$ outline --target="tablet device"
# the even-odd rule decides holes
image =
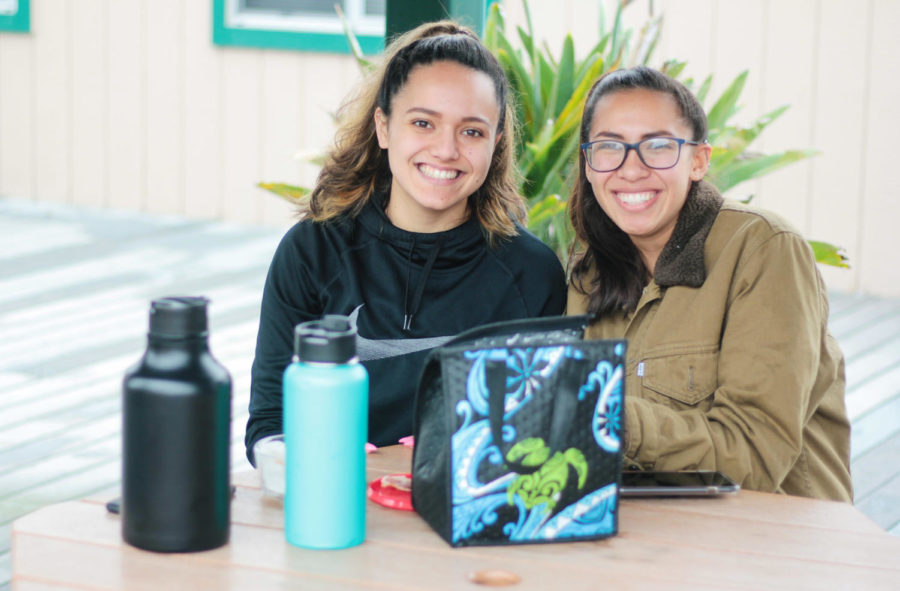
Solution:
[[[714,496],[739,492],[740,486],[721,472],[714,471],[624,471],[620,493],[622,497],[692,496]]]

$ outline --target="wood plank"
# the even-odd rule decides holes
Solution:
[[[63,0],[47,0],[34,3],[31,10],[35,81],[36,88],[34,109],[35,193],[41,200],[61,202],[69,202],[71,195],[71,71],[69,57],[71,50],[71,3]]]
[[[50,584],[45,582],[22,580],[17,580],[15,589],[18,591],[79,591],[78,588],[72,586],[61,584]],[[0,591],[7,591],[4,587],[0,586]]]
[[[301,80],[301,69],[297,61],[290,54],[282,52],[268,52],[262,56],[262,84],[261,133],[262,139],[261,176],[260,181],[300,184],[301,164],[296,156],[300,149],[303,134],[301,128],[303,95],[308,93]],[[249,198],[260,200],[261,221],[286,228],[294,222],[294,208],[284,200],[268,192],[255,188],[247,192]]]
[[[854,499],[857,503],[864,500],[888,482],[899,473],[897,460],[900,456],[900,431],[860,456],[855,458],[851,465],[851,472],[854,488]]]
[[[890,530],[900,524],[900,474],[896,474],[892,478],[868,495],[862,500],[857,502],[857,507],[872,519],[880,526],[886,530]]]
[[[0,294],[0,303],[21,299],[31,299],[38,295],[46,295],[54,290],[68,290],[76,286],[94,282],[140,273],[143,265],[148,263],[156,267],[160,267],[177,262],[181,255],[153,247],[144,247],[127,252],[89,259],[59,268],[44,270],[40,269],[3,281],[3,288]]]
[[[875,298],[859,293],[850,293],[834,292],[835,296],[840,298],[844,303],[840,308],[831,310],[830,317],[836,319],[847,313],[872,304],[874,300],[881,300],[885,298]]]
[[[870,28],[868,39],[867,81],[868,95],[864,103],[865,113],[865,141],[861,155],[864,159],[864,187],[857,194],[861,202],[863,228],[860,249],[864,258],[858,262],[862,285],[868,290],[887,295],[900,296],[900,268],[892,255],[896,230],[896,220],[900,219],[900,196],[894,172],[895,160],[891,150],[883,148],[895,137],[896,127],[885,123],[883,114],[892,112],[900,100],[900,78],[881,75],[897,65],[894,56],[900,55],[900,38],[896,33],[900,25],[900,4],[893,0],[872,0]]]
[[[790,105],[790,109],[767,128],[753,148],[768,153],[807,148],[813,142],[812,115],[817,98],[815,94],[816,78],[816,45],[818,29],[818,5],[807,0],[783,0],[778,2],[763,4],[761,62],[759,66],[759,103],[747,102],[753,96],[742,97],[743,109],[748,115],[760,116],[784,105]],[[811,210],[817,207],[808,188],[812,162],[801,162],[764,176],[759,183],[759,197],[753,203],[779,213],[792,223],[805,236],[810,236]],[[733,7],[732,23],[743,18],[741,3],[725,3]],[[784,61],[786,55],[795,67],[785,68],[771,67]],[[752,77],[757,66],[749,63]]]
[[[83,366],[78,371],[62,372],[55,372],[51,375],[43,376],[35,376],[4,392],[4,399],[0,408],[6,412],[21,404],[34,398],[47,398],[57,393],[63,393],[70,388],[88,389],[104,384],[121,377],[123,370],[136,356],[129,353],[118,358],[110,359],[87,366]]]
[[[210,43],[210,32],[212,28],[212,10],[207,2],[185,2],[184,7],[184,96],[183,131],[185,165],[183,171],[184,212],[187,216],[201,218],[213,218],[221,216],[223,193],[223,141],[224,127],[229,123],[223,120],[220,81],[220,55],[223,50]]]
[[[361,587],[339,580],[324,580],[320,578],[285,579],[277,573],[262,569],[231,567],[220,563],[197,560],[185,555],[169,555],[171,559],[161,563],[158,555],[129,548],[120,556],[101,546],[85,545],[75,542],[52,539],[36,539],[19,535],[14,542],[17,554],[14,560],[17,575],[15,582],[17,590],[21,581],[39,580],[43,583],[50,579],[48,584],[80,589],[153,591],[165,584],[165,588],[175,591],[215,590],[232,588],[243,589],[319,589],[352,590]],[[44,552],[53,557],[55,565],[54,573],[49,576],[43,574],[30,576],[30,571],[41,572],[41,563],[33,556]],[[30,561],[19,557],[31,555]]]
[[[97,206],[106,204],[108,200],[106,181],[108,147],[107,142],[107,85],[108,81],[106,63],[108,52],[107,43],[106,0],[80,0],[72,13],[71,54],[72,84],[71,104],[72,122],[71,155],[72,163],[72,203]]]
[[[185,156],[183,149],[183,55],[184,33],[183,2],[176,0],[157,0],[144,3],[144,32],[146,44],[146,173],[147,201],[143,210],[157,213],[180,214],[184,212],[183,175]]]
[[[882,316],[879,320],[849,334],[844,334],[839,337],[839,344],[847,360],[852,361],[868,352],[873,348],[882,346],[887,341],[900,337],[900,315],[895,310],[892,314]]]
[[[900,397],[897,397],[859,418],[853,422],[851,432],[851,462],[896,434],[900,431]],[[893,465],[900,469],[895,460]]]
[[[858,375],[862,372],[854,371],[848,374],[848,383],[852,384],[847,390],[848,413],[852,421],[879,406],[887,402],[892,398],[900,394],[900,365],[896,363],[874,368],[869,375]],[[875,359],[873,364],[879,360]],[[864,370],[865,367],[859,369]]]
[[[121,479],[121,463],[119,459],[104,458],[88,468],[77,473],[67,474],[25,492],[19,493],[0,499],[0,523],[6,522],[45,506],[85,496],[94,491],[106,489]]]
[[[845,4],[831,2],[815,3],[819,18],[816,45],[814,108],[810,113],[812,117],[812,140],[809,146],[822,152],[812,160],[812,173],[808,180],[812,197],[810,237],[827,241],[844,247],[850,258],[851,269],[839,269],[820,266],[824,278],[831,289],[852,291],[860,288],[859,263],[861,259],[862,199],[846,197],[862,195],[863,190],[863,169],[866,158],[860,150],[853,158],[847,158],[845,150],[848,145],[863,146],[865,134],[865,109],[849,109],[847,105],[863,105],[866,99],[868,68],[860,66],[867,62],[867,45],[863,42],[848,44],[843,41],[849,38],[862,40],[868,37],[870,3],[860,3],[855,10],[848,10]]]
[[[694,78],[696,87],[709,75],[715,72],[713,61],[716,49],[712,46],[718,24],[717,15],[719,3],[712,0],[667,0],[660,10],[665,16],[659,46],[656,53],[657,59],[676,59],[686,62],[685,75]],[[717,97],[730,81],[722,74],[717,74],[714,78],[714,84],[709,98]],[[612,8],[607,11],[609,26],[612,25]],[[713,104],[710,100],[707,109]]]
[[[42,329],[27,330],[28,325],[20,325],[9,333],[22,333],[10,342],[0,345],[0,354],[6,355],[8,367],[33,367],[70,352],[82,352],[92,349],[116,349],[122,344],[132,344],[139,338],[142,342],[146,329],[146,317],[151,296],[142,293],[142,297],[131,297],[122,301],[120,310],[114,309],[105,315],[103,308],[93,306],[81,316],[65,317]],[[177,293],[201,293],[212,300],[217,322],[240,323],[257,322],[261,288],[225,285],[221,287],[209,287],[212,282],[206,281],[207,289],[177,290]],[[138,350],[131,346],[128,350]]]
[[[22,207],[26,203],[9,200],[3,200],[5,220],[0,226],[0,233],[4,238],[3,248],[0,257],[4,264],[0,268],[0,277],[11,277],[30,267],[19,262],[23,259],[28,259],[33,256],[55,250],[66,250],[90,243],[91,237],[67,221],[48,219],[44,220],[16,218],[14,222],[9,212]]]
[[[9,581],[11,576],[11,553],[7,551],[0,553],[0,591],[10,591],[10,586],[4,583]]]
[[[797,589],[796,569],[803,568],[802,584],[808,589],[817,584],[832,588],[855,583],[884,588],[900,574],[900,569],[890,567],[900,546],[882,534],[847,534],[842,549],[859,548],[848,553],[824,549],[821,544],[798,543],[791,535],[787,541],[769,533],[770,549],[763,552],[748,552],[739,544],[723,553],[721,543],[735,544],[735,537],[727,532],[735,525],[725,518],[719,528],[704,528],[700,541],[685,532],[683,525],[703,523],[697,519],[682,521],[676,515],[670,528],[667,512],[640,525],[641,533],[628,533],[600,542],[472,549],[451,549],[414,514],[406,514],[370,505],[371,533],[364,545],[338,552],[305,551],[285,545],[282,530],[233,524],[229,546],[198,554],[165,556],[166,572],[177,577],[183,564],[190,564],[190,573],[202,573],[212,565],[221,571],[249,569],[272,573],[287,569],[310,580],[378,587],[458,589],[470,572],[499,564],[510,565],[523,579],[520,589],[549,589],[564,576],[570,589],[593,588],[599,575],[610,584],[641,583],[637,588],[653,588],[676,581],[713,585],[717,588],[742,588],[742,575],[735,573],[735,560],[757,569],[767,588]],[[107,515],[101,506],[84,503],[69,503],[48,508],[16,523],[13,538],[15,569],[25,575],[42,565],[24,563],[40,548],[44,555],[64,558],[53,570],[78,582],[94,578],[103,584],[120,569],[114,565],[132,565],[156,555],[121,546],[117,519]],[[674,545],[688,549],[698,562],[689,564],[670,551],[673,541],[668,536],[675,538]],[[399,551],[406,559],[402,568],[374,569],[366,565],[393,564]],[[838,560],[822,560],[816,553],[817,549]],[[65,564],[65,558],[79,556],[76,564]],[[395,527],[374,526],[381,519]],[[704,569],[696,570],[696,563],[704,564]],[[119,559],[115,564],[109,562],[113,556]],[[813,556],[808,561],[797,556]]]
[[[55,436],[42,438],[0,449],[0,474],[5,475],[12,471],[31,470],[42,461],[81,449],[100,440],[112,437],[120,437],[122,420],[119,413],[115,413],[110,416],[78,425],[69,426]],[[8,483],[4,481],[0,486],[7,488]]]
[[[146,96],[146,37],[143,25],[145,4],[142,0],[115,0],[107,3],[108,64],[109,80],[107,101],[109,125],[107,131],[108,159],[107,182],[111,206],[129,210],[140,210],[147,201],[146,168],[145,158],[147,133],[145,116]]]
[[[900,309],[897,302],[887,299],[878,299],[855,307],[829,319],[829,326],[834,334],[838,334],[845,338],[849,335],[853,335],[858,331],[871,324],[876,323],[888,315],[896,315]]]
[[[68,477],[96,467],[99,462],[120,462],[121,446],[120,428],[114,428],[105,434],[96,438],[93,442],[57,453],[43,459],[21,466],[14,470],[5,471],[0,486],[0,498],[12,498],[23,495],[50,483],[55,483]],[[120,417],[113,415],[116,427],[121,425]]]
[[[709,70],[703,74],[714,74],[710,95],[710,106],[739,74],[745,70],[749,71],[746,84],[740,98],[741,109],[731,120],[731,124],[749,125],[754,117],[764,113],[762,102],[766,26],[765,15],[767,5],[758,2],[745,5],[726,2],[714,2],[713,23],[711,33],[711,61]],[[727,190],[726,197],[743,200],[752,197],[754,205],[778,211],[778,204],[774,196],[763,193],[760,179],[752,179]],[[729,25],[735,22],[741,22],[741,26],[736,28]]]
[[[576,57],[580,59],[601,39],[599,28],[601,10],[605,11],[608,22],[612,21],[613,14],[610,6],[600,2],[582,2],[578,0],[567,0],[564,25],[560,30],[545,24],[546,14],[537,14],[537,6],[549,8],[551,14],[559,10],[553,3],[533,2],[528,3],[533,13],[533,21],[536,25],[539,42],[543,42],[545,37],[555,56],[561,55],[565,33],[571,34],[574,44]],[[647,20],[650,3],[646,0],[640,0],[627,10],[623,11],[623,24],[626,30],[631,28],[635,36],[639,35]],[[555,42],[545,36],[551,31],[559,36]],[[506,2],[503,9],[506,10],[507,6],[514,3]]]
[[[222,190],[223,201],[219,207],[220,214],[226,219],[243,220],[247,223],[259,223],[262,204],[254,187],[261,179],[260,155],[263,149],[261,133],[262,55],[261,50],[241,49],[228,49],[221,54],[222,73],[221,88],[223,135],[223,151]]]
[[[833,290],[829,289],[828,294],[830,309],[830,317],[833,317],[841,312],[845,308],[854,305],[860,301],[866,299],[862,294]]]
[[[360,70],[350,56],[334,54],[321,54],[314,60],[307,60],[302,63],[301,74],[307,85],[322,80],[335,80],[333,84],[317,85],[315,93],[304,92],[301,107],[301,121],[300,152],[309,156],[321,155],[332,148],[335,131],[334,116],[354,86],[362,77]],[[300,183],[305,186],[313,186],[318,173],[318,167],[306,161],[300,161]]]
[[[34,87],[35,69],[33,63],[32,43],[29,35],[0,35],[0,127],[3,131],[0,135],[0,196],[34,199],[35,164],[33,124],[34,126]]]

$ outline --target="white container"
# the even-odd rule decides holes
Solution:
[[[285,446],[283,434],[275,434],[260,439],[254,446],[254,454],[257,466],[261,474],[263,493],[270,497],[283,500],[285,488]]]

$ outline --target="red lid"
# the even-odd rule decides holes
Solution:
[[[367,487],[367,497],[374,502],[389,508],[409,511],[413,510],[411,498],[411,474],[407,473],[386,475],[374,480]]]

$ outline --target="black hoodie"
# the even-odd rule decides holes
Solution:
[[[276,251],[265,282],[252,376],[248,423],[245,438],[249,460],[253,463],[252,446],[261,437],[282,431],[282,375],[293,354],[293,329],[296,324],[332,313],[355,317],[358,329],[358,355],[370,376],[369,441],[379,446],[393,444],[401,437],[412,434],[413,397],[426,352],[462,331],[487,322],[562,314],[566,301],[565,274],[554,252],[522,227],[518,235],[489,248],[479,223],[473,218],[453,229],[437,233],[413,233],[396,228],[378,204],[384,199],[371,199],[356,218],[342,218],[331,223],[299,222],[287,232]]]

